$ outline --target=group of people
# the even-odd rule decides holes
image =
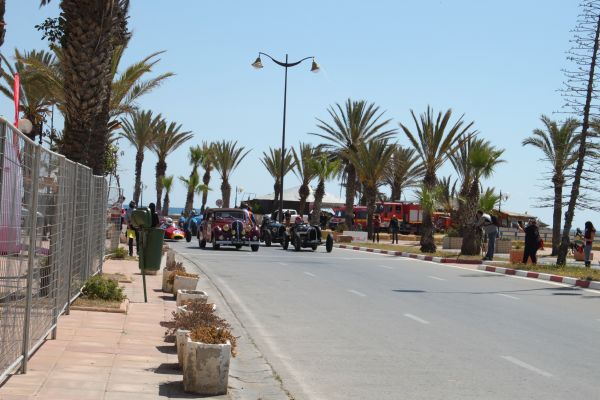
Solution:
[[[400,228],[400,223],[396,215],[392,215],[389,225],[389,231],[392,237],[392,244],[398,244],[398,236]],[[380,239],[379,235],[381,226],[381,217],[377,212],[373,217],[373,235],[372,237],[373,243],[379,243]]]

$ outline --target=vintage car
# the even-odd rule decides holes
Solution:
[[[282,249],[287,250],[290,244],[294,247],[295,251],[299,251],[303,248],[311,248],[314,252],[319,245],[325,244],[326,250],[328,253],[332,251],[333,247],[333,236],[329,233],[324,243],[323,243],[320,226],[312,225],[306,223],[298,216],[295,223],[288,228],[286,234]]]
[[[279,243],[283,244],[285,240],[286,230],[284,225],[271,218],[266,214],[263,218],[261,227],[260,232],[260,241],[265,243],[266,247],[270,247],[272,243]]]
[[[235,208],[206,209],[200,229],[198,231],[199,248],[205,248],[207,243],[211,243],[213,249],[218,250],[221,245],[226,246],[234,246],[237,250],[244,246],[250,246],[253,252],[258,251],[260,242],[260,232],[259,227],[253,224],[248,210]]]
[[[185,237],[187,242],[191,242],[192,237],[198,237],[198,231],[200,227],[203,217],[203,215],[196,215],[192,214],[192,216],[186,219],[184,223],[182,228],[185,233]]]
[[[178,228],[171,218],[167,217],[162,219],[159,227],[165,231],[164,235],[164,239],[179,240],[184,239],[184,231]]]

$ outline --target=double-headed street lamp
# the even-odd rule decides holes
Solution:
[[[310,71],[316,73],[320,69],[313,56],[304,58],[296,62],[288,62],[288,55],[286,53],[285,62],[278,61],[266,53],[259,52],[259,55],[255,61],[251,64],[254,68],[259,69],[263,68],[261,59],[261,55],[267,56],[269,58],[278,65],[284,67],[285,71],[284,96],[283,119],[282,139],[281,156],[281,173],[280,182],[281,188],[280,193],[279,210],[278,217],[280,223],[283,219],[283,194],[285,147],[286,114],[287,92],[287,71],[289,67],[293,67],[308,59],[312,59],[312,65]],[[305,210],[300,210],[301,214]]]

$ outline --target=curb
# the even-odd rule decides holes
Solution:
[[[594,281],[582,280],[575,278],[528,271],[487,265],[478,260],[463,260],[452,258],[447,258],[428,256],[404,252],[369,248],[365,247],[351,246],[339,244],[334,244],[334,247],[345,249],[390,255],[415,259],[426,261],[430,261],[442,264],[462,264],[477,265],[477,269],[482,271],[491,272],[508,275],[512,275],[555,282],[592,289],[600,290],[600,281]]]

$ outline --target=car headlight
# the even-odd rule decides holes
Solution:
[[[275,226],[275,228],[272,228],[272,231],[273,233],[277,233],[277,229],[278,230]]]
[[[255,236],[257,235],[253,236],[253,241],[257,241],[257,236]]]
[[[241,230],[241,234],[243,235],[246,234],[246,229],[245,228]]]
[[[223,234],[222,236],[221,234],[219,237],[219,240],[223,240],[224,238]]]
[[[227,232],[228,230],[229,232],[230,226],[227,224],[226,224],[223,226],[223,230]]]

